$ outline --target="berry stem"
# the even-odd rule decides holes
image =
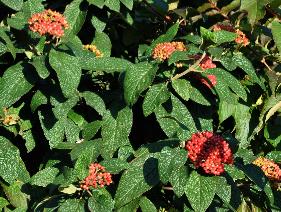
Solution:
[[[191,66],[186,70],[184,72],[177,74],[170,79],[170,81],[172,81],[180,78],[191,72],[201,72],[203,71],[198,71],[196,68],[204,58],[206,55],[206,53],[204,52],[199,60],[198,60]]]

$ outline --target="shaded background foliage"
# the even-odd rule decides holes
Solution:
[[[61,1],[23,0],[0,0],[0,99],[1,117],[0,136],[0,208],[6,211],[143,211],[249,211],[253,210],[280,211],[280,182],[271,182],[261,170],[251,163],[260,155],[281,164],[280,150],[281,146],[280,121],[280,55],[281,47],[280,0],[183,1],[179,0],[77,0]],[[215,131],[224,137],[230,145],[235,159],[234,165],[226,165],[224,174],[220,176],[207,175],[193,166],[188,159],[184,144],[196,131]],[[30,32],[28,24],[29,17],[46,9],[52,9],[64,14],[70,26],[61,39],[56,40]],[[88,174],[89,165],[95,162],[101,163],[113,176],[113,184],[101,189],[91,189],[89,193],[80,189],[79,184]],[[180,41],[185,43],[187,51],[173,53],[167,61],[154,60],[151,55],[158,43]],[[249,45],[245,46],[235,43],[236,33],[225,31],[214,32],[211,27],[218,23],[227,23],[242,31],[249,40]],[[195,55],[208,54],[217,67],[200,73],[194,71],[197,60],[189,58]],[[210,89],[197,79],[202,76],[206,78],[209,74],[216,75],[217,85]],[[103,53],[102,58],[83,48],[83,44],[93,44]],[[181,76],[186,69],[191,71]]]

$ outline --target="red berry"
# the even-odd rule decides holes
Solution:
[[[186,146],[187,151],[188,149],[188,157],[193,163],[196,168],[201,167],[205,173],[209,174],[218,175],[222,174],[224,171],[224,164],[233,164],[233,156],[228,144],[224,139],[224,138],[211,132],[205,131],[207,132],[199,132],[192,135],[191,139],[187,141]]]
[[[64,34],[64,29],[68,29],[68,24],[63,15],[57,12],[56,12],[49,9],[39,13],[37,13],[33,15],[32,16],[28,21],[29,25],[29,28],[31,31],[39,33],[42,36],[47,34],[52,36],[58,38],[62,37]]]
[[[112,182],[111,174],[108,172],[106,172],[104,167],[97,163],[91,163],[89,167],[89,175],[82,181],[81,182],[80,187],[85,190],[87,190],[90,188],[88,187],[99,188],[97,187],[101,188],[105,186],[106,185],[110,185]]]

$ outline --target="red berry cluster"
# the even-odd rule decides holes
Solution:
[[[246,36],[241,30],[237,29],[235,29],[232,25],[222,24],[216,24],[213,26],[213,30],[216,31],[218,31],[223,30],[236,33],[237,37],[236,36],[235,42],[238,44],[243,44],[241,45],[246,46],[250,43],[248,38]]]
[[[187,151],[188,149],[188,158],[192,161],[196,168],[201,167],[205,173],[209,174],[218,175],[222,174],[224,171],[224,164],[233,164],[233,155],[231,150],[228,144],[224,139],[224,138],[211,132],[206,131],[204,132],[199,132],[192,135],[191,139],[187,141],[186,146]]]
[[[89,167],[89,174],[82,182],[81,180],[80,187],[84,190],[89,190],[90,187],[97,188],[99,187],[100,188],[104,187],[106,185],[110,185],[112,182],[112,177],[110,173],[105,171],[105,167],[104,167],[97,163],[92,163]]]
[[[209,69],[212,68],[216,68],[216,64],[214,63],[213,62],[211,58],[207,55],[201,60],[201,61],[199,65],[203,70]],[[201,57],[201,55],[199,55],[195,57],[198,57],[196,58],[195,59],[199,58],[198,59],[202,58]]]
[[[208,80],[205,79],[201,77],[200,78],[201,83],[202,83],[207,86],[207,87],[211,89],[213,86],[214,88],[217,83],[217,79],[215,75],[209,74],[207,76]]]
[[[180,42],[163,42],[165,43],[161,43],[157,44],[155,48],[153,49],[152,56],[153,59],[160,59],[162,61],[166,60],[171,56],[173,52],[178,51],[186,51],[186,47],[185,47],[184,43]]]
[[[199,66],[200,66],[202,70],[206,70],[212,68],[216,68],[216,65],[208,55],[207,55],[200,61]],[[208,73],[207,77],[209,80],[209,81],[203,78],[204,77],[199,77],[199,80],[205,85],[210,88],[214,87],[217,83],[217,79],[215,75],[209,74]],[[201,55],[194,55],[193,58],[199,60],[201,57]]]
[[[39,13],[34,14],[28,21],[29,27],[31,31],[39,33],[42,36],[47,34],[52,36],[56,38],[61,38],[64,34],[64,29],[68,29],[68,24],[63,15],[57,12],[56,12],[49,9]]]
[[[266,176],[272,181],[281,181],[281,170],[279,166],[271,160],[267,159],[263,157],[259,157],[252,163],[260,167]]]

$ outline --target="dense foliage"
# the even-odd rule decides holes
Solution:
[[[141,211],[145,212],[162,211],[281,211],[281,96],[280,92],[281,10],[281,0],[66,0],[0,0],[1,19],[0,36],[0,209],[6,211],[85,211],[106,212],[111,211],[126,212]]]

